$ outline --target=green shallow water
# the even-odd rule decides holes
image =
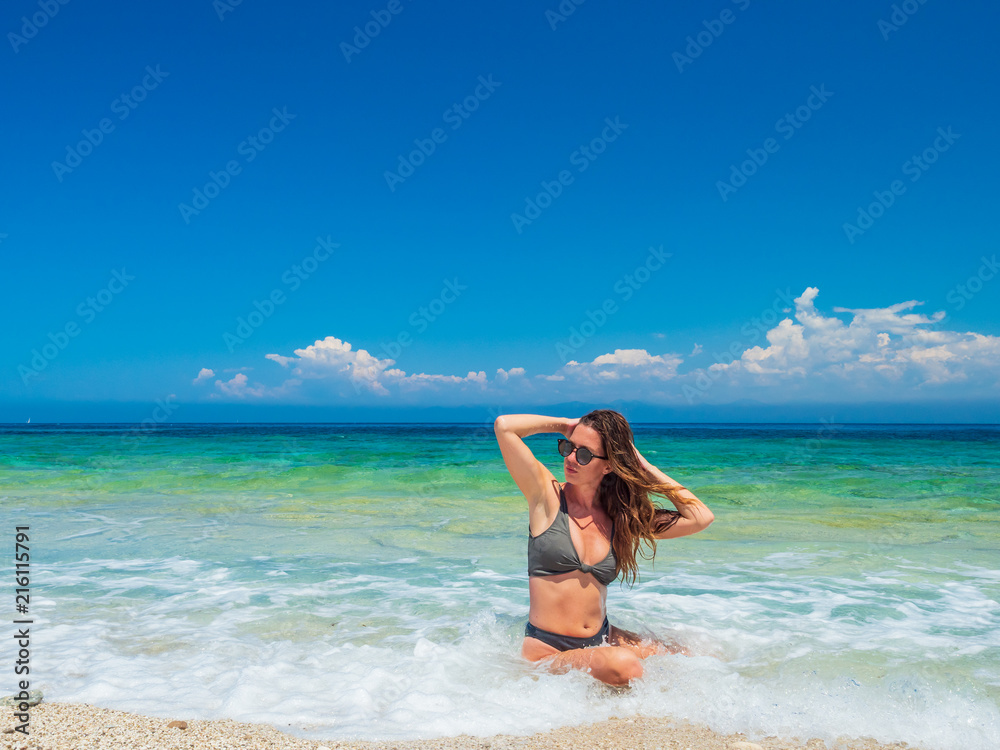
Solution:
[[[19,508],[48,518],[45,529],[55,559],[112,550],[115,555],[207,554],[213,547],[225,557],[250,543],[263,554],[355,550],[357,558],[387,559],[395,554],[481,556],[514,573],[523,566],[524,502],[506,471],[495,444],[478,425],[391,426],[228,426],[176,426],[141,436],[124,427],[8,429],[0,432],[0,483],[5,509]],[[832,433],[809,427],[768,426],[712,428],[635,426],[636,443],[649,459],[697,493],[716,513],[716,523],[696,539],[678,539],[669,546],[679,554],[720,544],[734,557],[784,550],[821,550],[830,545],[849,552],[855,564],[875,564],[879,557],[905,553],[950,564],[957,556],[971,564],[993,565],[992,552],[1000,546],[998,436],[996,428],[844,426]],[[526,441],[557,477],[563,477],[554,436],[533,436]]]

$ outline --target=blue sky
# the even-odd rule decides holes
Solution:
[[[420,409],[542,408],[549,404],[630,402],[704,417],[714,408],[728,420],[740,419],[742,404],[768,404],[776,418],[816,405],[894,404],[898,415],[949,414],[1000,415],[1000,268],[996,268],[997,123],[995,30],[1000,12],[992,3],[766,3],[750,0],[690,4],[500,3],[340,2],[65,3],[16,1],[3,14],[4,180],[0,205],[0,247],[5,269],[0,421],[147,418],[159,400],[172,405],[169,420],[424,413]]]

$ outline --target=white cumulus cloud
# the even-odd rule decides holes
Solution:
[[[909,311],[923,303],[912,299],[882,308],[833,308],[834,312],[851,314],[850,322],[821,313],[814,304],[819,290],[810,286],[795,301],[794,319],[786,317],[766,333],[768,345],[748,347],[739,358],[726,362],[716,362],[705,370],[685,374],[684,383],[706,392],[713,381],[723,382],[729,395],[752,396],[754,388],[783,387],[785,394],[814,395],[828,398],[889,396],[928,392],[938,385],[974,381],[983,389],[996,388],[1000,356],[1000,337],[928,328],[946,318],[944,310],[928,315]]]
[[[671,352],[654,353],[644,349],[615,349],[528,376],[524,367],[496,368],[492,377],[474,365],[463,374],[406,372],[392,359],[379,357],[331,335],[286,355],[276,353],[265,355],[287,373],[286,379],[274,388],[252,381],[242,371],[229,381],[217,380],[215,398],[332,403],[396,399],[400,403],[441,405],[487,403],[514,397],[524,403],[562,399],[601,401],[636,399],[665,404],[693,403],[691,394],[719,403],[745,398],[779,401],[806,400],[845,401],[951,395],[1000,395],[1000,337],[942,329],[945,312],[925,314],[913,310],[924,303],[912,300],[878,308],[833,307],[834,313],[851,316],[845,320],[817,309],[818,287],[808,287],[794,301],[795,309],[766,331],[766,344],[735,346],[736,358],[680,373],[685,357]],[[194,383],[210,379],[215,373],[204,367]],[[702,353],[702,344],[695,345],[689,357]]]
[[[217,380],[215,384],[217,388],[222,394],[240,399],[248,397],[259,398],[265,394],[265,387],[258,385],[252,386],[249,384],[248,377],[243,373],[237,373],[231,380],[227,381]]]

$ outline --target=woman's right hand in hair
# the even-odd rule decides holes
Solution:
[[[562,428],[562,434],[568,438],[571,433],[575,427],[580,421],[580,418],[575,418],[567,421],[566,425]]]

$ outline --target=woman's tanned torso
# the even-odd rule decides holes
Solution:
[[[590,573],[576,570],[555,575],[529,577],[530,610],[529,621],[539,628],[572,636],[587,637],[596,634],[601,628],[605,617],[607,588]],[[612,520],[599,505],[591,509],[591,515],[573,505],[573,486],[568,482],[563,488],[570,517],[569,530],[573,545],[581,561],[589,565],[596,565],[607,556],[611,544]],[[560,486],[553,476],[551,482],[551,497],[547,497],[545,505],[539,503],[539,512],[529,517],[529,530],[533,537],[542,534],[554,522],[560,506],[559,495]]]

